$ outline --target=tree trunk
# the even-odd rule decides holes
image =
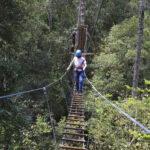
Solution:
[[[85,17],[86,13],[85,4],[85,0],[80,0],[79,5],[78,18],[77,22],[78,28],[78,30],[80,25],[85,25]],[[77,32],[77,37],[76,35],[77,39],[76,37],[75,49],[77,49],[79,44],[79,29]]]
[[[7,42],[5,42],[5,49],[4,53],[5,53],[4,57],[4,61],[7,63],[9,63],[9,58],[8,51]],[[7,77],[5,73],[3,73],[4,78],[3,81],[3,88],[6,93],[7,90]]]
[[[48,23],[50,31],[51,31],[52,27],[52,9],[51,11],[52,7],[51,4],[52,6],[52,1],[50,1],[46,0],[45,3],[46,10],[48,21]]]
[[[137,95],[137,91],[139,76],[140,59],[142,45],[143,35],[144,18],[144,0],[140,0],[139,5],[139,18],[138,33],[137,48],[135,60],[134,69],[133,81],[132,92],[132,97],[138,96]]]
[[[52,18],[50,13],[47,7],[46,9],[48,20],[49,28],[51,32],[52,26]]]
[[[85,0],[81,0],[81,7],[80,16],[81,20],[80,24],[83,25],[85,25],[85,17],[86,13],[85,8]]]
[[[97,13],[95,17],[94,24],[92,28],[92,35],[91,36],[93,37],[96,25],[97,25],[98,18],[103,4],[104,2],[104,0],[101,0],[101,2],[99,4]]]

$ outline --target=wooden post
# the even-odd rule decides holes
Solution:
[[[85,52],[85,49],[83,49],[87,46],[85,46],[86,42],[87,35],[86,37],[87,33],[86,35],[87,29],[87,25],[82,25],[80,26],[79,27],[79,40],[78,49],[79,49],[83,52],[81,53]]]

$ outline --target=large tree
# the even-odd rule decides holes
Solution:
[[[135,60],[134,69],[133,81],[132,94],[133,97],[137,96],[137,90],[136,92],[138,85],[139,76],[140,60],[142,46],[143,34],[144,17],[144,0],[140,0],[139,5],[139,20],[138,29],[138,33],[137,48]]]

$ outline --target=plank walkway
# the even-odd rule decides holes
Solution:
[[[88,150],[84,147],[86,147],[85,135],[84,130],[85,132],[85,122],[84,117],[85,119],[84,112],[84,103],[82,95],[74,94],[72,102],[70,107],[69,108],[69,113],[68,115],[66,124],[64,134],[63,132],[62,145],[59,146],[61,150],[62,149],[79,150]]]

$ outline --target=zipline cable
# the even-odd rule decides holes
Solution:
[[[129,119],[140,127],[144,130],[149,134],[150,134],[150,130],[137,121],[132,117],[126,113],[124,112],[119,108],[115,105],[109,100],[102,95],[94,86],[91,81],[90,82],[86,75],[85,73],[85,75],[87,80],[94,90],[106,101],[110,104],[121,113]]]

